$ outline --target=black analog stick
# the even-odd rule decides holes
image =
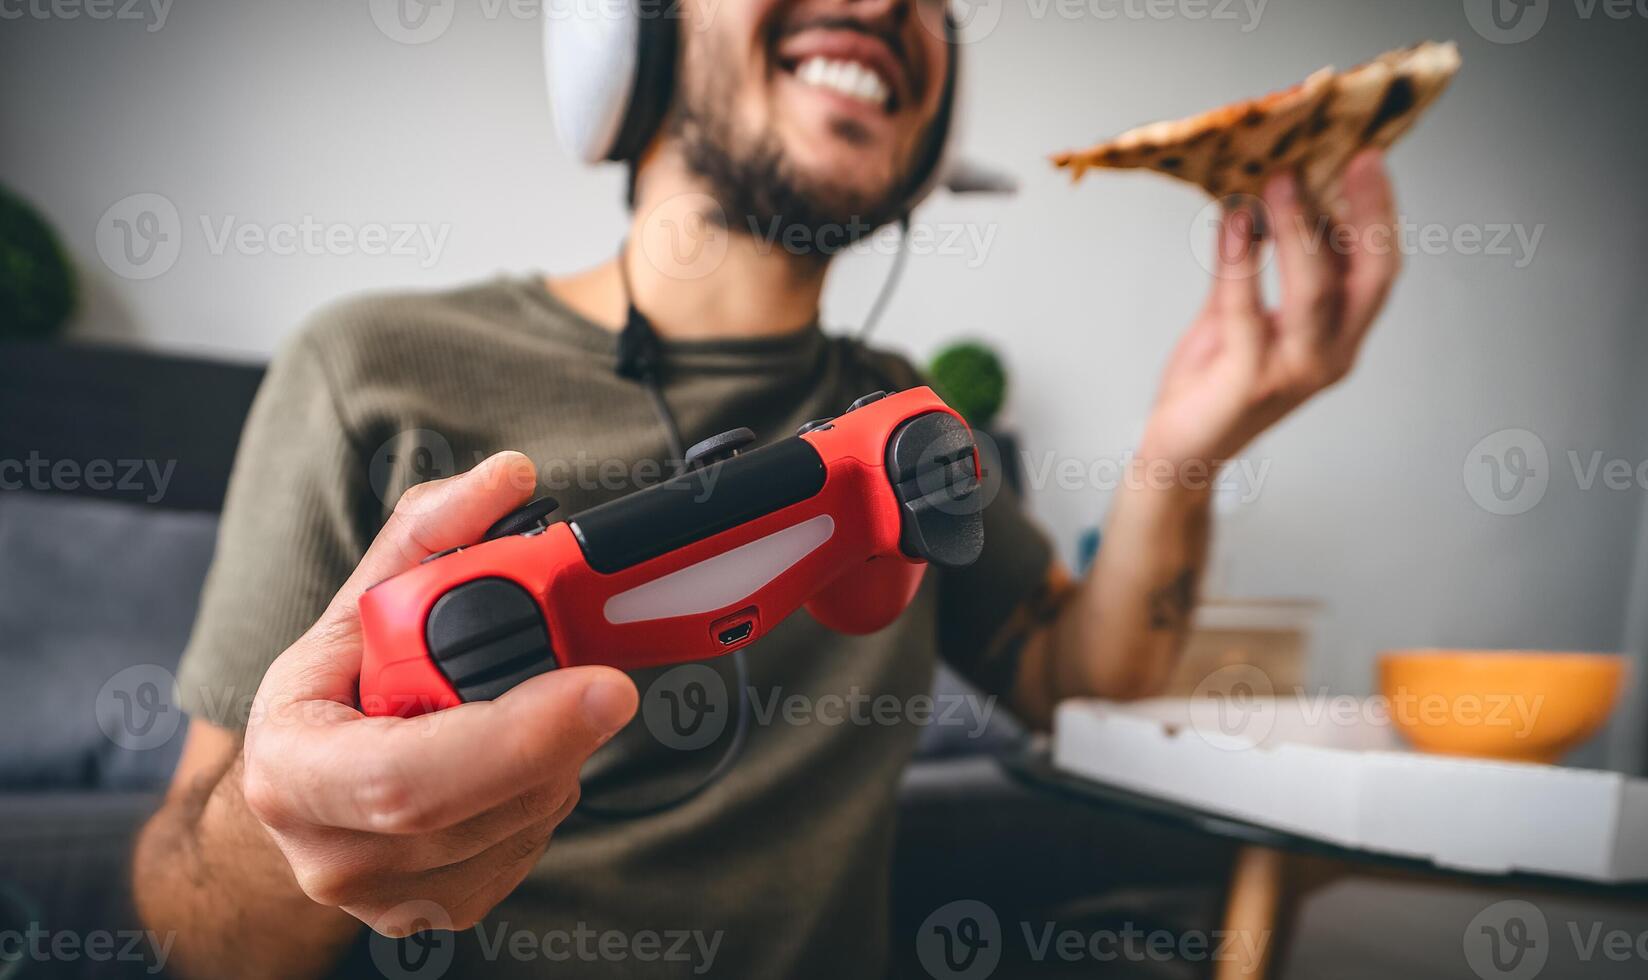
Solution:
[[[689,470],[701,468],[732,458],[755,443],[756,437],[753,431],[748,428],[738,428],[715,435],[692,446],[685,454],[685,462]]]

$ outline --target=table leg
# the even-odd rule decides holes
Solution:
[[[1239,849],[1232,872],[1223,924],[1223,955],[1214,962],[1213,980],[1264,980],[1270,976],[1270,966],[1276,957],[1278,913],[1283,906],[1285,883],[1285,854],[1269,848],[1249,844]]]

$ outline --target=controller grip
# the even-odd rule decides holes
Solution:
[[[464,702],[491,701],[533,676],[555,669],[557,663],[542,611],[534,597],[517,583],[501,578],[481,578],[452,588],[432,605],[424,630],[431,660]]]
[[[910,603],[919,587],[927,566],[925,562],[911,562],[895,556],[879,556],[844,574],[811,598],[805,605],[808,612],[824,626],[834,631],[851,635],[867,635],[881,630],[892,624]]]

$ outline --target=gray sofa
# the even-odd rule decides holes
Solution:
[[[213,545],[216,517],[242,420],[261,375],[261,368],[98,347],[9,345],[0,348],[0,461],[20,461],[0,473],[0,768],[0,932],[30,930],[40,945],[63,935],[77,952],[0,961],[0,977],[149,975],[150,961],[129,901],[128,858],[132,834],[156,804],[177,757],[187,721],[171,705],[167,679],[186,638]],[[902,792],[895,880],[895,951],[916,976],[913,936],[928,912],[958,897],[984,898],[1004,916],[1097,920],[1149,906],[1165,923],[1207,922],[1217,914],[1219,872],[1228,856],[1218,847],[1123,816],[1101,816],[1075,804],[1036,795],[1013,784],[985,754],[1015,735],[1006,728],[994,739],[927,743]],[[130,948],[135,956],[93,955],[92,937],[107,932],[115,954]],[[165,482],[128,461],[157,461]],[[1159,964],[1147,976],[1186,975]],[[1057,967],[1039,966],[1036,976],[1059,975]]]

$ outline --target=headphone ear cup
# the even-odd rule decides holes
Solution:
[[[651,13],[640,17],[636,34],[637,55],[631,97],[607,159],[626,162],[638,160],[663,125],[674,95],[680,38],[678,17],[673,6],[653,0],[633,0],[654,8]]]
[[[584,0],[545,0],[543,25],[546,78],[558,137],[567,154],[585,163],[637,160],[663,123],[673,97],[679,41],[679,24],[661,5],[643,14],[644,0],[632,0],[618,13],[611,4],[592,4]],[[946,12],[945,25],[950,61],[942,102],[916,172],[922,176],[912,187],[905,208],[913,208],[933,192],[946,177],[958,114],[960,62],[959,28],[953,16]]]
[[[625,122],[634,91],[638,65],[640,17],[618,15],[606,5],[593,5],[573,0],[545,0],[543,21],[545,64],[549,95],[559,140],[568,154],[585,163],[597,163],[607,159]],[[600,16],[590,13],[600,6]]]
[[[921,151],[920,162],[914,172],[920,175],[919,181],[913,184],[905,205],[906,212],[913,209],[940,187],[948,176],[958,131],[962,46],[958,41],[960,28],[953,16],[947,12],[944,16],[949,62],[944,91],[928,140]]]

